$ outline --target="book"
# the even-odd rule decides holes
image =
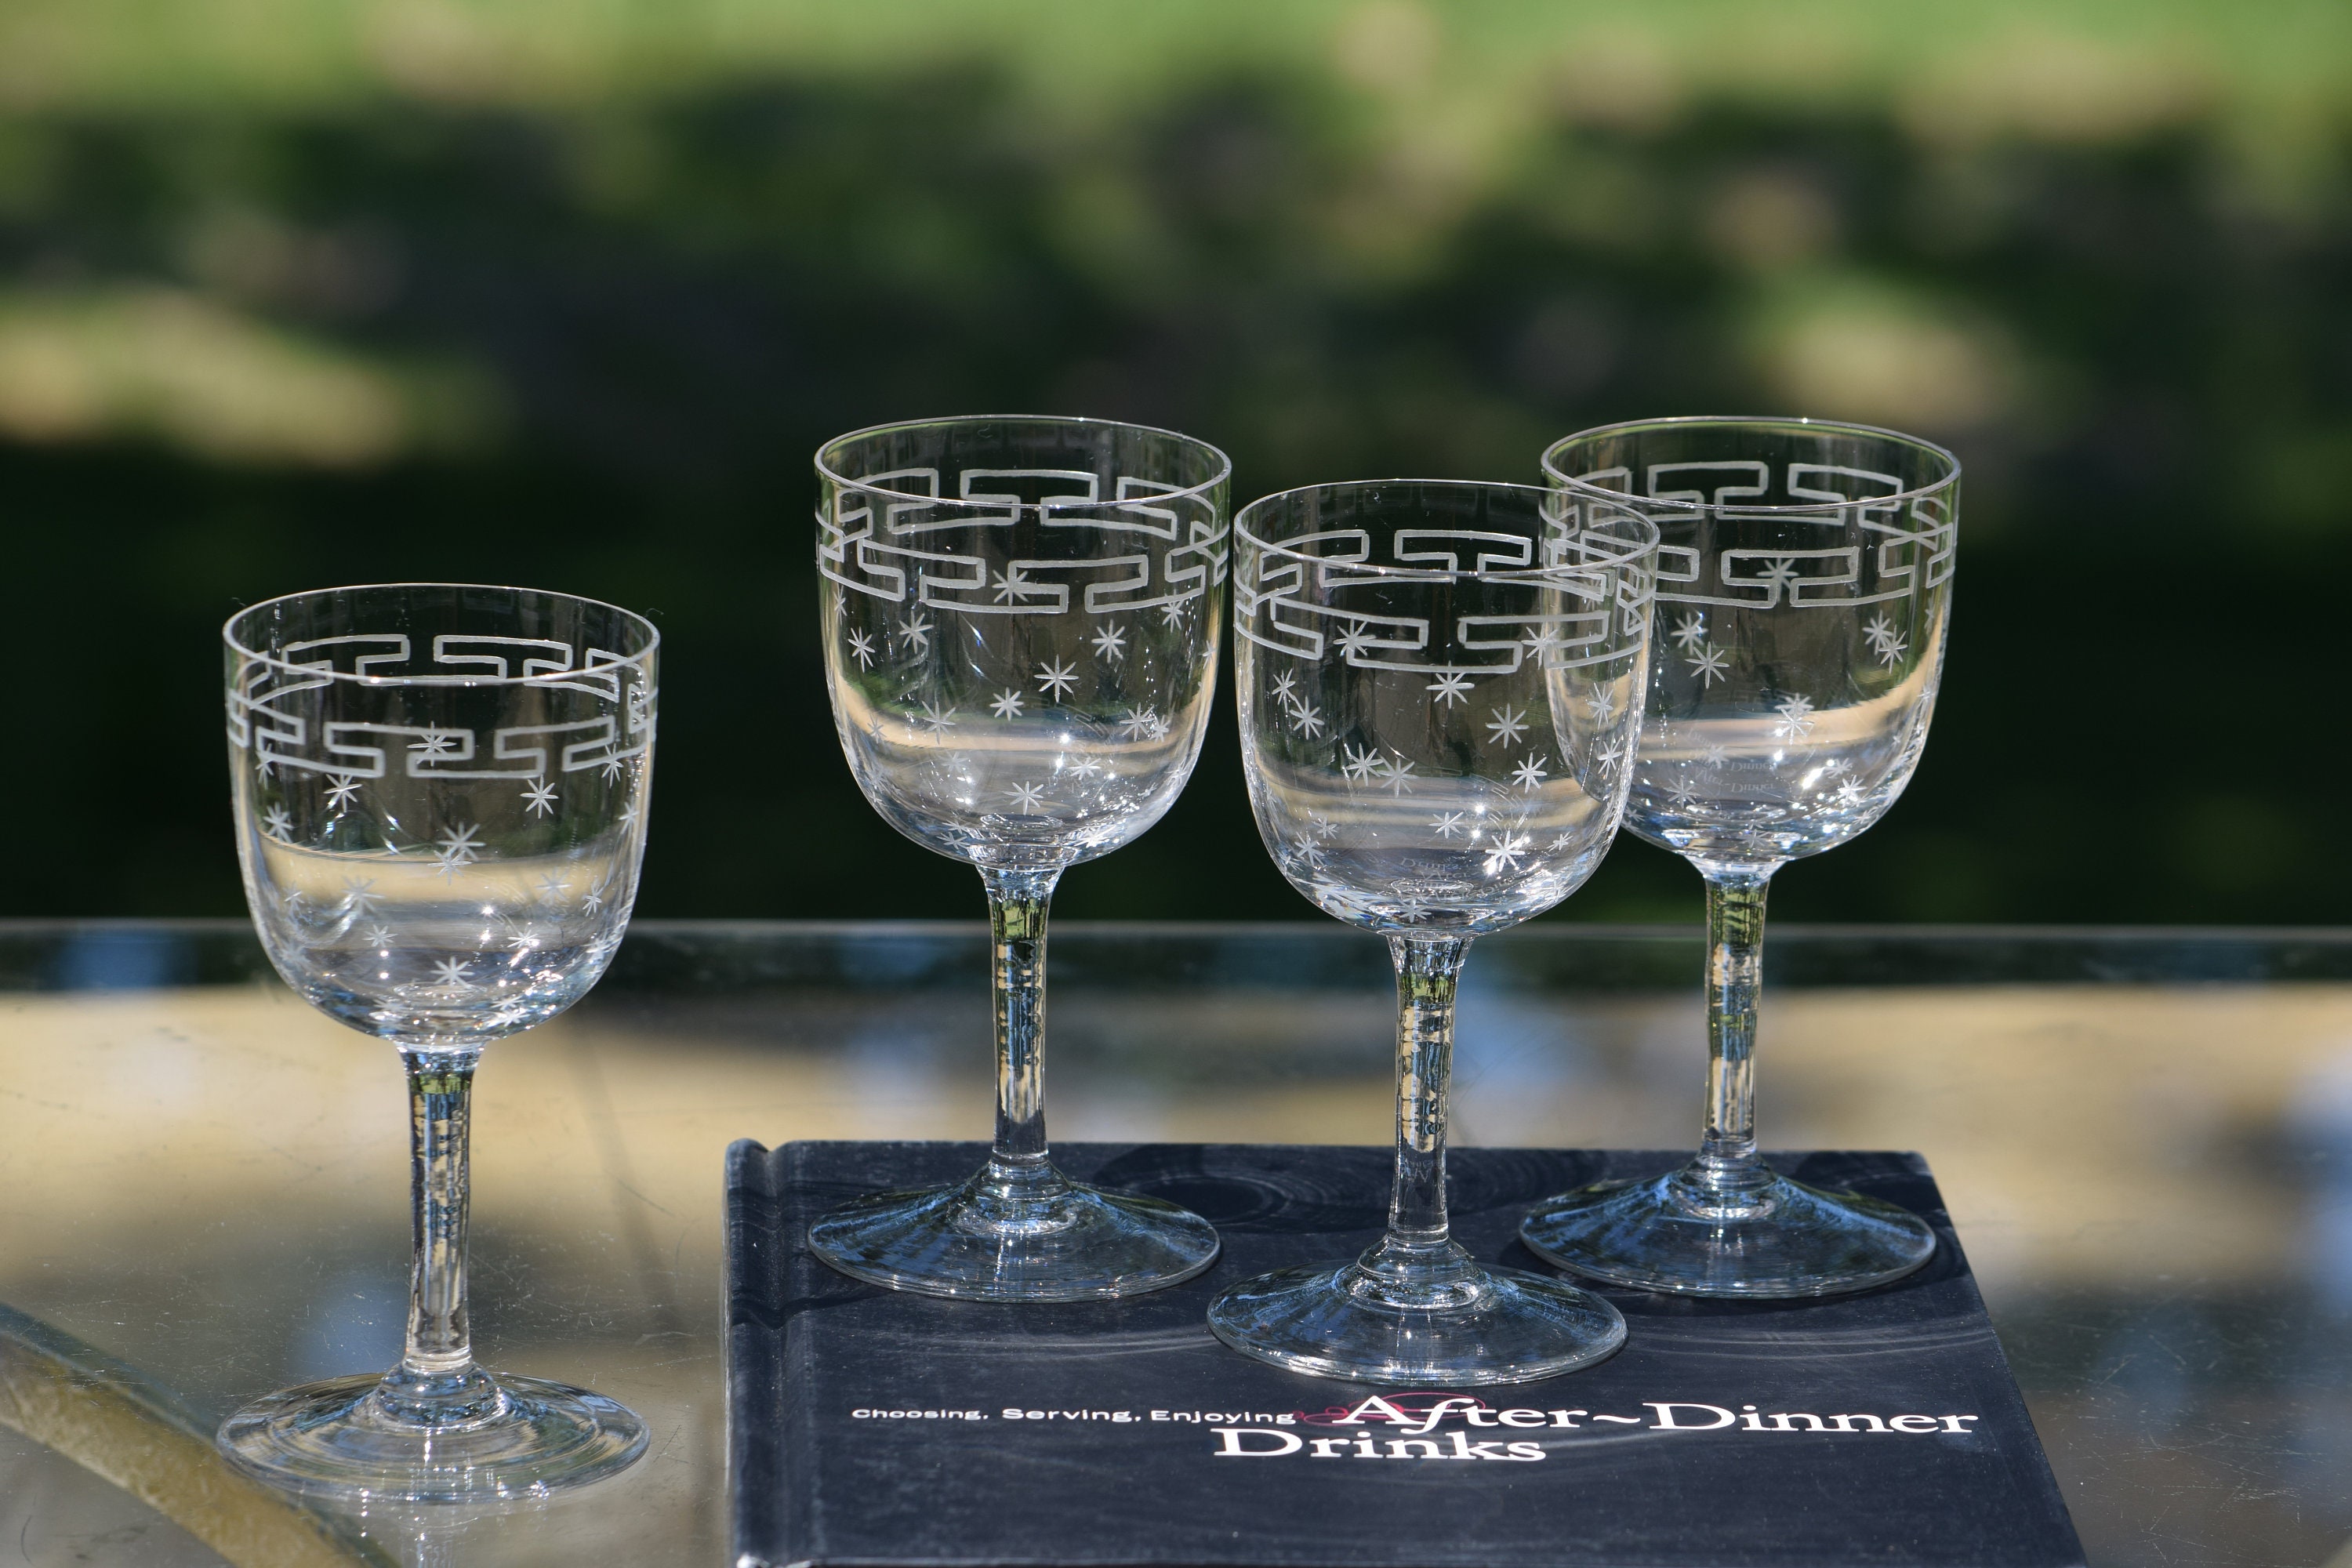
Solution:
[[[980,1143],[804,1142],[772,1151],[746,1141],[727,1156],[729,1422],[733,1542],[738,1567],[1057,1564],[1185,1568],[2080,1568],[2082,1550],[1931,1174],[1913,1153],[1830,1152],[1769,1156],[1797,1179],[1888,1198],[1930,1220],[1940,1247],[1921,1272],[1868,1293],[1803,1301],[1723,1302],[1599,1288],[1626,1316],[1626,1348],[1595,1367],[1537,1383],[1466,1391],[1403,1391],[1296,1374],[1232,1352],[1205,1329],[1206,1304],[1225,1285],[1279,1266],[1353,1257],[1384,1223],[1391,1158],[1386,1149],[1281,1145],[1058,1144],[1055,1161],[1073,1178],[1181,1202],[1218,1225],[1223,1250],[1208,1274],[1174,1288],[1111,1303],[1014,1305],[950,1300],[883,1290],[834,1273],[804,1249],[808,1222],[866,1191],[961,1181],[985,1157]],[[1448,1156],[1454,1235],[1483,1261],[1548,1272],[1516,1239],[1518,1218],[1537,1200],[1596,1180],[1657,1174],[1685,1156],[1662,1152],[1460,1149]]]

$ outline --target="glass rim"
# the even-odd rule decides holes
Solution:
[[[1762,517],[1815,515],[1829,508],[1860,505],[1888,507],[1907,503],[1952,488],[1962,476],[1962,466],[1954,452],[1937,443],[1893,428],[1801,416],[1696,415],[1637,418],[1591,427],[1557,439],[1544,449],[1539,461],[1543,472],[1559,487],[1580,496],[1672,510],[1694,516],[1712,513]],[[1948,466],[1948,471],[1934,480],[1885,496],[1852,500],[1738,505],[1646,497],[1598,486],[1567,474],[1555,466],[1555,456],[1573,443],[1635,431],[1702,426],[1796,428],[1814,433],[1836,433],[1889,440],[1932,455]]]
[[[1128,504],[1192,499],[1231,480],[1234,462],[1223,449],[1201,438],[1171,428],[1088,416],[1022,414],[956,415],[884,422],[843,433],[823,441],[814,455],[814,464],[820,477],[836,486],[901,501],[1002,513],[1008,503],[924,495],[845,476],[828,461],[828,455],[847,442],[891,432],[953,426],[1005,423],[1090,426],[1130,430],[1186,442],[1213,456],[1219,467],[1214,476],[1195,484],[1133,498],[1129,501],[1055,498],[1010,503],[1015,510],[1029,510],[1039,512],[1091,510]]]
[[[382,688],[410,686],[484,687],[544,685],[576,679],[583,674],[646,666],[660,647],[660,631],[646,616],[608,602],[560,591],[506,584],[424,581],[347,584],[286,593],[241,608],[224,621],[221,630],[224,645],[241,658],[294,674]],[[333,595],[402,589],[477,590],[518,595],[534,595],[611,611],[641,627],[647,637],[645,647],[631,655],[592,667],[521,676],[497,676],[482,674],[382,675],[319,668],[315,664],[298,662],[276,653],[255,650],[237,639],[236,626],[246,616],[295,601]]]
[[[1295,487],[1259,497],[1234,511],[1233,527],[1237,547],[1244,543],[1256,551],[1307,563],[1332,563],[1328,558],[1267,540],[1248,531],[1252,515],[1260,509],[1312,491],[1372,489],[1386,486],[1441,487],[1479,491],[1524,493],[1536,500],[1539,512],[1555,500],[1560,491],[1549,487],[1501,480],[1395,477],[1381,479],[1328,481]],[[1629,513],[1605,520],[1610,525],[1634,523],[1648,533],[1646,541],[1631,542],[1623,552],[1595,560],[1510,569],[1511,574],[1549,576],[1612,570],[1632,563],[1646,552],[1654,552],[1663,541],[1655,523],[1637,514]],[[1402,581],[1429,579],[1433,569],[1344,562],[1351,574],[1370,577],[1391,576]],[[1472,573],[1474,576],[1504,574]]]

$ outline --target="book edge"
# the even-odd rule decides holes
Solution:
[[[738,1568],[769,1568],[768,1560],[748,1547],[777,1540],[776,1500],[785,1495],[776,1446],[761,1436],[781,1430],[774,1421],[743,1418],[750,1410],[781,1414],[781,1363],[771,1331],[759,1319],[741,1310],[747,1297],[764,1306],[771,1320],[782,1305],[772,1266],[772,1246],[748,1233],[764,1224],[772,1225],[778,1201],[773,1153],[757,1141],[745,1139],[729,1145],[725,1160],[722,1286],[727,1314],[723,1373],[727,1433],[725,1449],[730,1520]],[[737,1278],[739,1259],[753,1258],[752,1278]]]

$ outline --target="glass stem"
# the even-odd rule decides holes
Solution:
[[[1773,1179],[1757,1154],[1753,1066],[1767,894],[1772,868],[1700,867],[1706,880],[1708,945],[1706,984],[1709,1053],[1705,1121],[1699,1153],[1687,1174],[1717,1200],[1736,1204]]]
[[[470,1098],[478,1050],[404,1050],[411,1123],[413,1267],[404,1354],[398,1366],[383,1380],[374,1395],[383,1411],[403,1423],[438,1426],[472,1422],[499,1412],[504,1395],[473,1361],[467,1301]]]
[[[1036,1195],[1061,1185],[1049,1163],[1045,1119],[1044,1067],[1045,1008],[1046,927],[1051,896],[1060,870],[982,868],[989,901],[992,943],[997,1092],[995,1134],[986,1178],[1008,1196],[1020,1193]]]
[[[1379,1281],[1378,1294],[1396,1305],[1432,1307],[1454,1303],[1478,1273],[1468,1254],[1451,1240],[1445,1186],[1445,1146],[1457,984],[1469,944],[1468,938],[1389,937],[1398,984],[1397,1079],[1395,1173],[1388,1232],[1359,1265]]]

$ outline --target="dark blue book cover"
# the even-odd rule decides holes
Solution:
[[[1867,1294],[1808,1302],[1716,1303],[1607,1289],[1630,1327],[1626,1349],[1597,1367],[1539,1383],[1458,1393],[1391,1390],[1296,1375],[1227,1351],[1204,1328],[1207,1301],[1229,1283],[1282,1265],[1351,1256],[1376,1237],[1384,1220],[1391,1156],[1381,1148],[1060,1144],[1056,1163],[1076,1178],[1169,1197],[1213,1220],[1225,1241],[1218,1264],[1196,1281],[1120,1303],[1017,1307],[893,1294],[832,1273],[802,1246],[808,1221],[860,1192],[961,1180],[983,1158],[981,1144],[802,1142],[773,1151],[743,1142],[728,1162],[730,1453],[737,1565],[1138,1565],[1212,1568],[2076,1568],[2083,1552],[1931,1176],[1916,1155],[1841,1152],[1772,1156],[1791,1175],[1902,1203],[1937,1226],[1940,1251],[1920,1274]],[[1448,1156],[1455,1236],[1482,1259],[1543,1271],[1515,1238],[1519,1215],[1538,1198],[1595,1180],[1656,1173],[1680,1158],[1665,1152],[1465,1149]]]

